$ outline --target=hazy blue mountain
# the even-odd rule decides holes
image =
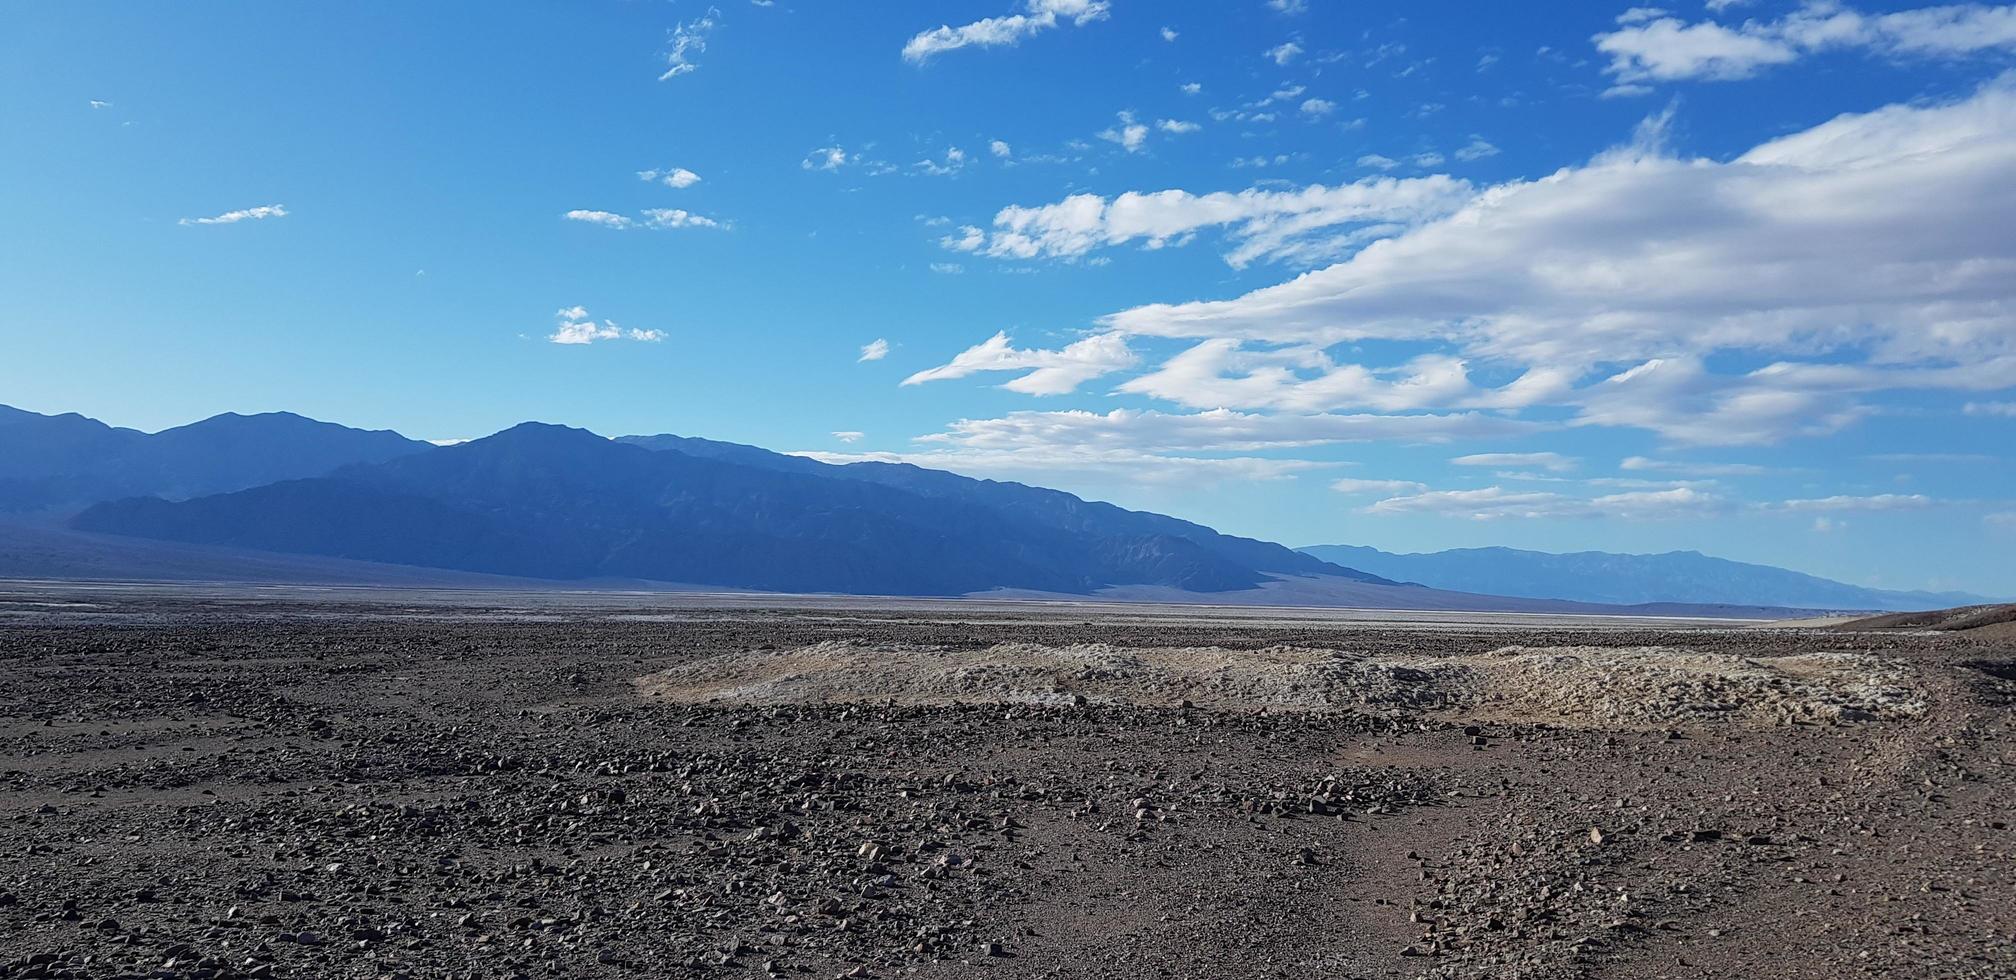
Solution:
[[[1588,552],[1557,554],[1495,547],[1447,550],[1433,553],[1395,554],[1360,546],[1326,545],[1301,548],[1304,553],[1387,577],[1451,591],[1603,603],[1727,603],[1820,609],[1869,610],[1909,610],[1939,608],[1991,601],[1963,593],[1906,592],[1864,588],[1775,567],[1714,558],[1690,551],[1645,555]]]
[[[75,414],[47,416],[0,405],[0,513],[50,510],[133,496],[155,496],[178,499],[252,487],[281,480],[322,475],[347,464],[382,461],[433,447],[388,431],[359,430],[287,413],[250,415],[226,414],[153,434],[112,426]]]
[[[1285,548],[1222,535],[1193,524],[1086,502],[1062,493],[1032,504],[1033,488],[998,483],[963,492],[931,492],[790,465],[764,466],[616,442],[581,430],[530,422],[487,438],[304,479],[178,502],[139,498],[95,505],[71,522],[79,530],[194,543],[552,579],[626,578],[783,591],[947,595],[1002,588],[1085,594],[1110,585],[1162,585],[1201,593],[1247,589],[1272,579],[1250,556],[1310,574],[1354,574]],[[936,478],[905,474],[926,486]]]
[[[976,479],[907,464],[876,462],[832,464],[746,445],[676,435],[620,436],[619,442],[778,471],[875,484],[898,489],[929,498],[974,504],[1027,523],[1072,534],[1101,536],[1170,537],[1192,542],[1219,556],[1255,570],[1289,575],[1330,575],[1380,584],[1384,579],[1350,567],[1342,567],[1274,543],[1222,534],[1208,527],[1156,513],[1133,511],[1108,503],[1088,501],[1066,492],[1011,482]]]

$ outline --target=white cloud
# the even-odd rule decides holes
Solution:
[[[1627,471],[1671,472],[1705,477],[1761,475],[1770,472],[1769,468],[1754,464],[1748,464],[1657,460],[1641,456],[1630,456],[1620,461],[1620,469]]]
[[[831,171],[840,169],[850,161],[850,155],[844,148],[837,146],[818,148],[801,161],[801,168],[808,170],[816,170]]]
[[[865,437],[865,433],[858,431],[845,430],[841,431],[834,431],[830,433],[832,437],[841,442],[851,444],[859,441]]]
[[[2016,49],[2016,7],[1967,4],[1923,8],[1870,16],[1838,3],[1816,0],[1775,21],[1750,20],[1732,27],[1709,21],[1688,24],[1659,10],[1636,9],[1619,18],[1619,29],[1593,37],[1597,48],[1611,59],[1606,71],[1631,90],[1617,94],[1636,94],[1648,82],[1684,79],[1723,80],[1746,78],[1764,68],[1789,63],[1816,52],[1856,48],[1887,56],[1950,57],[1984,51]]]
[[[1815,518],[1811,526],[1813,531],[1817,533],[1828,533],[1847,528],[1847,523],[1838,519],[1827,517],[1823,515]]]
[[[929,264],[929,269],[936,274],[955,275],[963,274],[965,270],[963,264],[947,262],[934,262]]]
[[[1729,162],[1674,158],[1657,151],[1656,131],[1629,147],[1541,178],[1488,187],[1453,213],[1373,241],[1332,266],[1228,300],[1146,305],[1112,314],[1099,322],[1113,335],[1216,341],[1209,352],[1238,384],[1209,389],[1243,396],[1214,405],[1331,410],[1380,405],[1390,389],[1364,383],[1367,367],[1323,361],[1334,345],[1383,340],[1429,346],[1451,361],[1436,372],[1438,396],[1414,407],[1572,408],[1574,424],[1647,428],[1681,444],[1758,444],[1839,430],[1870,413],[1857,395],[1900,389],[2004,390],[2016,379],[2016,240],[2006,230],[2016,223],[2016,80],[2004,80],[1954,103],[1893,106],[1832,121],[1755,147]],[[1078,254],[1113,239],[1179,240],[1189,224],[1115,235],[1102,199],[1087,194],[1048,208],[1003,211],[993,236],[969,235],[961,244],[1005,255]],[[1727,352],[1781,359],[1739,374],[1709,368],[1710,356]],[[1449,380],[1475,366],[1520,377],[1513,385],[1487,389]],[[1335,401],[1309,400],[1334,385]]]
[[[957,173],[963,169],[967,162],[967,154],[957,147],[951,147],[946,150],[941,159],[925,159],[917,161],[912,167],[915,172],[930,176],[947,176]]]
[[[1344,478],[1333,481],[1330,485],[1331,490],[1351,495],[1416,493],[1427,489],[1426,485],[1414,481],[1375,479]]]
[[[626,216],[609,211],[582,209],[566,211],[562,216],[565,220],[596,224],[611,228],[622,229],[632,227],[635,223]]]
[[[1245,452],[1290,449],[1332,444],[1400,441],[1415,443],[1445,443],[1455,440],[1512,438],[1541,431],[1539,424],[1478,413],[1386,415],[1368,414],[1273,415],[1219,409],[1190,413],[1116,409],[1102,414],[1081,410],[1013,412],[999,418],[958,420],[941,433],[924,437],[919,441],[994,451],[1038,450],[1045,447],[1079,449],[1121,448],[1154,453]]]
[[[957,27],[947,25],[921,32],[910,39],[902,50],[903,59],[916,63],[923,63],[935,55],[969,46],[1014,46],[1025,38],[1055,27],[1067,20],[1076,27],[1107,18],[1110,4],[1104,0],[1026,0],[1023,13],[987,18]]]
[[[289,213],[283,205],[276,204],[229,211],[209,217],[183,218],[177,222],[181,225],[207,225],[230,224],[248,220],[260,220],[287,216]]]
[[[1451,464],[1466,466],[1493,466],[1536,467],[1556,472],[1566,472],[1579,466],[1579,460],[1553,452],[1499,452],[1464,455],[1450,459]]]
[[[1983,521],[1991,527],[2002,528],[2016,528],[2016,511],[2004,511],[2002,512],[1992,512],[1984,515]]]
[[[1079,258],[1097,249],[1139,241],[1151,249],[1183,243],[1200,230],[1225,226],[1235,246],[1225,259],[1236,268],[1261,260],[1307,260],[1326,257],[1368,235],[1387,234],[1450,213],[1470,197],[1472,189],[1467,183],[1443,175],[1409,179],[1378,177],[1335,186],[1314,185],[1298,190],[1252,190],[1197,195],[1175,189],[1149,193],[1127,192],[1109,200],[1093,194],[1079,194],[1050,205],[1006,207],[995,215],[992,232],[970,227],[944,240],[945,247],[1003,258]]]
[[[1171,119],[1159,119],[1156,125],[1160,131],[1171,134],[1182,134],[1193,133],[1201,130],[1202,126],[1194,122]]]
[[[1336,464],[1256,457],[1207,457],[1161,454],[1122,449],[1032,447],[1010,451],[953,448],[904,453],[883,452],[861,453],[801,452],[794,454],[835,464],[867,461],[903,463],[980,478],[1018,479],[1054,485],[1071,477],[1141,484],[1195,486],[1200,482],[1239,482],[1283,480],[1302,472],[1332,467]]]
[[[992,338],[961,353],[945,365],[912,374],[901,383],[907,386],[938,380],[960,378],[976,373],[1002,371],[1029,371],[1001,386],[1007,389],[1029,394],[1059,394],[1073,390],[1085,381],[1132,365],[1136,360],[1123,338],[1108,334],[1087,338],[1057,350],[1022,350],[1013,348],[1005,332],[998,332]]]
[[[1097,134],[1098,138],[1118,144],[1129,153],[1138,152],[1144,145],[1150,128],[1145,124],[1137,122],[1132,112],[1123,111],[1118,114],[1119,125],[1107,129]]]
[[[1267,50],[1263,54],[1277,65],[1286,66],[1305,50],[1298,44],[1290,40]]]
[[[693,55],[706,51],[707,38],[717,25],[718,9],[710,6],[703,16],[695,20],[677,25],[671,35],[671,45],[666,54],[667,69],[659,76],[659,81],[665,81],[696,71],[698,66],[692,59]]]
[[[886,339],[878,338],[860,348],[859,355],[857,362],[877,361],[885,358],[889,353],[891,346]]]
[[[693,171],[679,167],[673,167],[662,170],[655,169],[638,171],[638,177],[647,182],[661,182],[666,186],[678,189],[689,187],[701,181],[701,177]]]
[[[1963,410],[1966,415],[2016,417],[2016,402],[1968,402]]]
[[[1423,442],[1502,437],[1533,429],[1530,424],[1478,415],[1434,416],[1323,416],[1299,418],[1218,411],[1182,415],[1124,410],[1101,413],[1074,410],[1051,412],[1014,412],[1003,418],[957,421],[942,432],[916,440],[928,448],[923,452],[858,456],[805,453],[830,461],[881,459],[986,476],[1081,475],[1146,483],[1226,479],[1278,479],[1342,464],[1233,454],[1264,452],[1323,444],[1398,438]]]
[[[690,227],[719,228],[723,225],[714,219],[681,209],[648,209],[643,212],[646,226],[652,228],[673,228]]]
[[[613,321],[604,320],[598,323],[590,316],[585,308],[579,305],[556,311],[556,330],[546,338],[552,343],[567,345],[586,345],[597,341],[623,339],[647,342],[659,342],[666,336],[663,331],[652,329],[622,328]]]
[[[1715,495],[1690,487],[1628,492],[1590,497],[1579,497],[1547,491],[1509,491],[1497,486],[1471,490],[1432,490],[1383,499],[1362,509],[1369,514],[1425,513],[1479,520],[1567,518],[1598,518],[1632,520],[1674,519],[1712,514],[1728,510],[1728,502]]]
[[[1008,143],[998,139],[989,142],[989,150],[992,155],[998,158],[1006,159],[1012,157],[1012,149]]]
[[[1300,111],[1307,115],[1318,117],[1327,115],[1335,111],[1337,107],[1336,102],[1320,98],[1309,98],[1301,103]]]
[[[957,251],[974,252],[983,249],[987,243],[987,233],[982,229],[970,225],[960,226],[957,233],[941,236],[940,243],[942,247]]]
[[[1169,27],[1165,26],[1159,30],[1160,37],[1166,42],[1174,42],[1179,36],[1178,32]]]
[[[712,228],[725,228],[724,224],[711,218],[681,209],[656,208],[640,211],[641,221],[616,213],[602,210],[578,209],[565,212],[562,216],[564,220],[586,223],[619,230],[635,228],[662,229],[691,227]]]
[[[1463,161],[1473,161],[1490,157],[1499,154],[1499,148],[1480,137],[1473,137],[1470,143],[1454,151],[1454,158]]]
[[[1537,490],[1509,490],[1497,485],[1477,489],[1427,490],[1416,484],[1400,487],[1401,492],[1360,509],[1367,514],[1435,514],[1479,520],[1589,518],[1632,520],[1655,520],[1726,515],[1740,511],[1820,514],[1814,529],[1829,530],[1846,527],[1840,520],[1824,516],[1836,512],[1914,510],[1937,506],[1937,502],[1921,495],[1840,496],[1745,505],[1691,484],[1592,496]]]
[[[1201,93],[1202,89],[1201,83],[1193,82],[1189,82],[1179,86],[1180,91],[1187,95],[1196,95]]]
[[[1775,508],[1789,511],[1822,511],[1826,512],[1849,511],[1884,511],[1925,509],[1934,506],[1936,502],[1927,496],[1916,494],[1881,494],[1868,496],[1839,495],[1822,498],[1787,500],[1771,506]]]
[[[1283,14],[1298,15],[1307,12],[1307,0],[1267,0],[1267,5],[1272,9]]]
[[[1356,162],[1359,166],[1384,170],[1391,170],[1400,165],[1398,160],[1379,154],[1367,154],[1358,158]]]
[[[112,104],[110,101],[93,99],[88,101],[89,107],[95,110],[100,109],[109,108]]]
[[[1142,394],[1194,408],[1237,407],[1299,412],[1323,411],[1344,405],[1390,412],[1452,407],[1479,408],[1522,407],[1562,383],[1540,371],[1499,391],[1484,392],[1472,386],[1463,361],[1444,355],[1422,355],[1390,367],[1374,368],[1335,361],[1325,350],[1305,346],[1291,346],[1265,350],[1244,350],[1237,340],[1214,337],[1166,359],[1156,369],[1120,384],[1120,392]]]

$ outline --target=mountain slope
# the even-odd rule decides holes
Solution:
[[[134,495],[178,499],[247,488],[282,480],[321,475],[351,463],[383,461],[433,447],[388,431],[359,430],[283,412],[254,415],[225,414],[153,434],[113,427],[77,414],[46,416],[0,405],[0,512],[23,512],[66,508]]]
[[[1075,535],[1116,536],[1165,536],[1188,541],[1236,563],[1255,570],[1282,575],[1326,575],[1367,582],[1393,584],[1378,576],[1352,567],[1345,567],[1269,542],[1223,534],[1208,527],[1159,514],[1128,510],[1109,503],[1089,501],[1065,492],[1018,483],[976,479],[907,464],[876,462],[832,464],[739,444],[672,435],[622,436],[617,442],[783,472],[868,483],[899,489],[928,498],[969,503],[1035,525]]]
[[[1117,521],[1112,529],[1067,528],[950,494],[926,494],[877,482],[761,467],[614,442],[584,431],[529,422],[488,438],[333,473],[180,502],[138,498],[93,506],[72,521],[76,529],[176,541],[554,579],[629,578],[781,591],[953,595],[1001,587],[1081,594],[1114,585],[1149,583],[1207,593],[1250,588],[1270,578],[1264,571],[1236,558],[1257,541],[1211,547],[1213,531],[1170,519]],[[1329,571],[1329,565],[1298,555],[1295,559]]]
[[[1302,548],[1302,552],[1385,576],[1447,590],[1589,602],[1629,604],[1662,602],[1739,604],[1822,609],[1927,609],[1988,600],[1957,593],[1902,592],[1859,587],[1779,568],[1710,557],[1691,551],[1638,555],[1591,552],[1559,554],[1503,548],[1455,549],[1432,553],[1396,554],[1359,546],[1327,545]]]

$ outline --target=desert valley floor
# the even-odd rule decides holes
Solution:
[[[2007,630],[1946,634],[1654,621],[959,603],[826,602],[350,592],[105,589],[14,583],[0,589],[0,977],[1617,977],[2004,977],[2016,975],[2016,639]]]

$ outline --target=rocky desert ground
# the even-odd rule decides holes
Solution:
[[[1440,616],[1418,623],[1371,615],[993,604],[724,602],[288,592],[98,590],[17,583],[0,589],[0,978],[1072,977],[2005,977],[2016,975],[2016,639],[2002,631],[1830,628]]]

